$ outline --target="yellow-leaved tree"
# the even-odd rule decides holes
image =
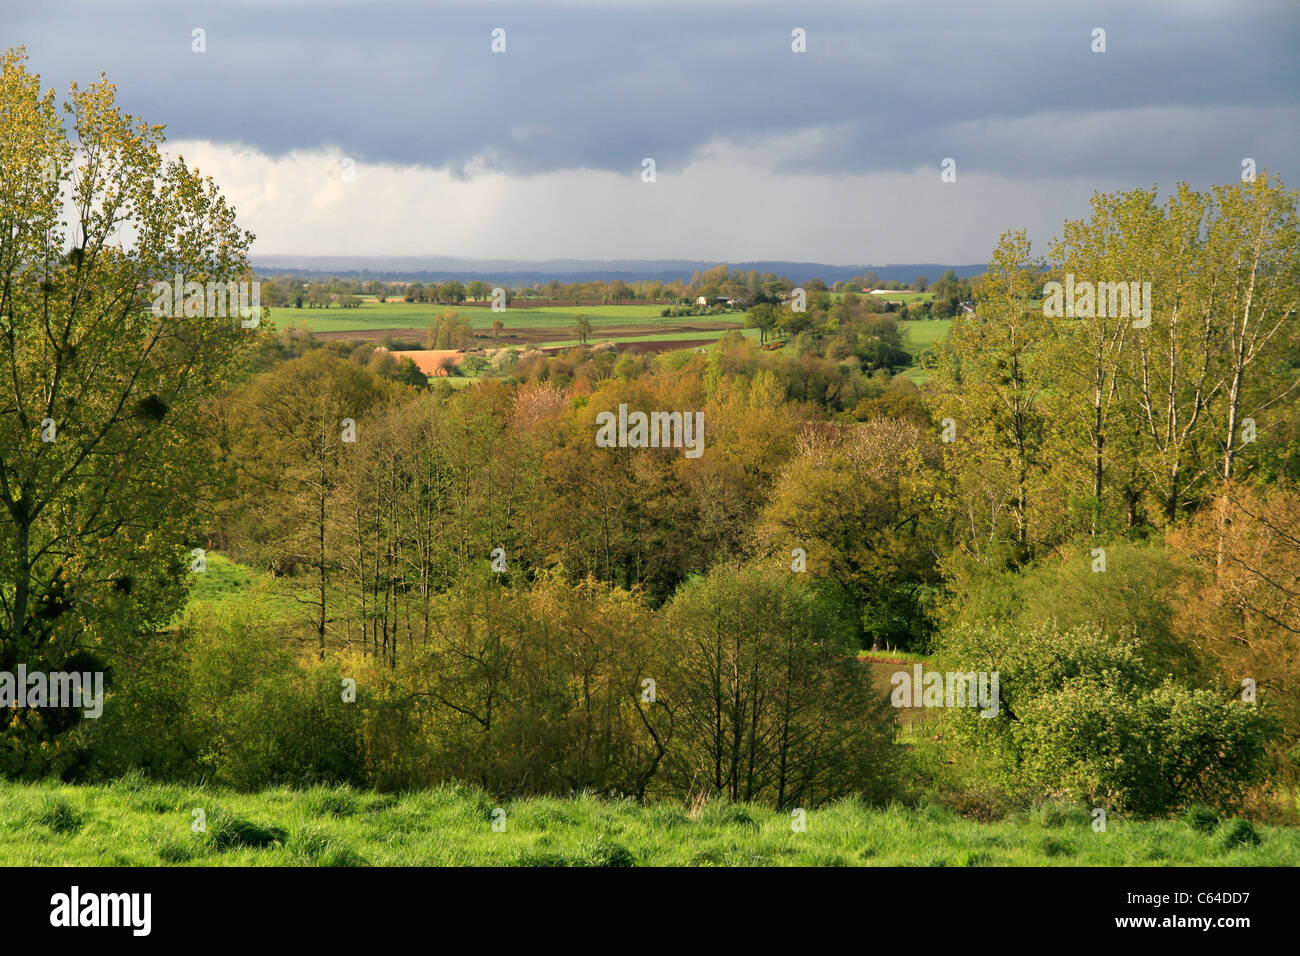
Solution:
[[[53,90],[44,90],[21,48],[0,57],[0,671],[103,671],[132,642],[167,625],[184,599],[196,539],[196,515],[208,476],[201,445],[201,408],[258,333],[259,315],[229,305],[230,281],[251,279],[246,255],[253,235],[241,230],[213,182],[160,152],[162,129],[119,111],[113,86],[104,77],[84,88],[72,84],[60,119]],[[59,737],[82,717],[82,709],[20,706],[10,710],[0,737],[0,771],[46,772]]]

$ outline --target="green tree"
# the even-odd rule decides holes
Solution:
[[[585,346],[592,330],[592,324],[590,318],[585,315],[578,315],[575,319],[574,333],[578,337],[581,344]]]
[[[271,569],[281,574],[307,570],[314,596],[303,599],[293,581],[288,582],[298,599],[311,609],[321,657],[325,654],[331,587],[339,556],[328,540],[331,518],[329,506],[347,455],[366,439],[365,416],[385,399],[391,387],[365,369],[323,350],[316,350],[254,378],[231,395],[217,437],[227,463],[239,476],[240,495],[234,504],[235,518],[242,532],[239,543]]]
[[[768,336],[776,326],[779,313],[777,307],[769,303],[758,303],[750,308],[746,316],[746,326],[752,328],[758,328],[760,332],[760,344],[765,344]]]
[[[422,372],[413,360],[405,356],[400,363],[394,377],[397,382],[413,386],[418,389],[422,390],[428,387],[427,376]]]
[[[1051,387],[1059,375],[1046,356],[1056,328],[1033,301],[1040,287],[1040,270],[1030,257],[1030,245],[1023,230],[1002,235],[980,292],[978,317],[955,318],[945,348],[938,353],[931,395],[933,418],[950,430],[948,467],[955,479],[966,551],[988,561],[991,551],[1007,548],[1002,557],[1015,563],[1027,560],[1041,541],[1055,537],[1060,514],[1036,497],[1047,473],[1046,425]]]
[[[437,300],[446,304],[455,305],[465,300],[466,296],[465,288],[459,281],[451,280],[438,286],[435,295]]]
[[[32,670],[59,670],[80,660],[89,671],[128,634],[165,627],[185,598],[191,549],[202,546],[195,511],[211,490],[204,456],[201,408],[260,334],[234,317],[206,317],[206,297],[189,316],[160,304],[156,282],[170,289],[178,271],[186,282],[253,280],[246,256],[253,236],[242,230],[214,185],[178,160],[165,162],[159,150],[163,129],[122,113],[107,78],[68,92],[66,131],[57,114],[54,91],[43,91],[20,48],[0,57],[0,223],[0,389],[0,593],[0,670],[22,661]],[[21,734],[24,725],[42,740],[81,716],[79,711],[49,711],[11,716],[9,733]],[[60,190],[71,196],[71,223],[64,224]]]
[[[702,786],[730,801],[762,801],[778,807],[812,806],[852,794],[880,801],[889,796],[893,766],[893,720],[885,695],[872,688],[870,671],[857,661],[849,630],[788,572],[771,565],[721,566],[682,588],[665,611],[675,665],[659,684],[674,703],[675,745],[668,758],[669,777],[680,791]]]
[[[809,434],[800,440],[797,453],[782,469],[758,521],[755,536],[762,551],[787,562],[795,548],[805,551],[808,576],[828,582],[856,608],[862,631],[874,647],[883,644],[924,649],[930,633],[930,600],[939,580],[936,558],[942,538],[932,503],[937,490],[936,475],[939,458],[936,445],[912,423],[877,419],[832,435]]]
[[[777,327],[788,336],[793,336],[812,328],[812,313],[805,311],[794,311],[791,307],[777,311]]]

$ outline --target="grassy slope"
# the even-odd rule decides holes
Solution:
[[[906,348],[915,354],[923,350],[946,335],[952,323],[952,319],[924,319],[904,321],[900,323],[906,335]]]
[[[952,319],[926,319],[900,322],[905,334],[905,348],[913,357],[913,362],[917,361],[921,353],[931,345],[940,340],[946,335],[952,323]],[[919,385],[926,381],[928,376],[917,364],[900,373],[910,378]]]
[[[1086,811],[1055,808],[993,824],[975,824],[938,808],[873,810],[851,801],[807,813],[805,833],[793,832],[789,815],[747,805],[712,805],[694,817],[677,804],[639,805],[584,796],[570,799],[530,799],[504,804],[506,831],[492,831],[493,801],[471,789],[446,787],[414,794],[384,795],[341,789],[275,790],[245,795],[169,785],[151,785],[131,776],[105,788],[0,783],[0,865],[611,865],[1289,865],[1300,859],[1300,830],[1261,826],[1262,845],[1226,848],[1219,834],[1198,834],[1179,821],[1131,822],[1112,816],[1106,833],[1093,833]],[[240,846],[232,819],[264,827],[264,847]],[[205,809],[208,830],[192,832],[193,808]]]
[[[237,597],[252,587],[252,571],[217,553],[211,552],[205,556],[206,572],[195,574],[189,597],[190,602],[218,602]]]
[[[237,563],[218,553],[208,552],[205,557],[206,572],[196,573],[187,600],[187,609],[195,609],[203,605],[217,605],[237,600],[256,591],[267,597],[287,618],[302,617],[305,613],[303,605],[296,601],[285,584],[281,582],[279,586],[266,574]],[[310,589],[302,588],[299,593],[306,597],[311,597]]]

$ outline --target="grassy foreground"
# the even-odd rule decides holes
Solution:
[[[1258,826],[1259,843],[1243,840],[1239,822],[1201,833],[1180,820],[1137,822],[1111,817],[1105,833],[1093,832],[1086,810],[1052,805],[996,823],[974,823],[937,807],[872,809],[850,801],[807,813],[805,832],[793,832],[791,815],[751,806],[712,804],[693,814],[673,803],[645,806],[591,797],[528,799],[504,804],[505,831],[493,831],[494,801],[472,788],[448,787],[397,796],[330,787],[242,794],[151,783],[128,776],[106,787],[0,783],[0,865],[274,865],[541,865],[545,866],[814,865],[1294,865],[1300,862],[1300,829]],[[194,832],[195,808],[204,810],[206,830]]]

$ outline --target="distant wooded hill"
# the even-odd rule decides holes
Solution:
[[[449,257],[369,257],[268,255],[252,257],[254,268],[263,275],[284,272],[327,275],[343,278],[370,278],[388,280],[431,281],[489,279],[520,285],[554,280],[567,283],[594,281],[690,280],[693,274],[720,264],[711,260],[548,260],[464,259]],[[830,284],[874,272],[882,282],[896,281],[909,282],[923,274],[933,281],[950,268],[961,278],[984,273],[986,264],[960,265],[935,264],[847,265],[782,261],[727,262],[731,268],[780,275],[800,283],[817,277]]]

